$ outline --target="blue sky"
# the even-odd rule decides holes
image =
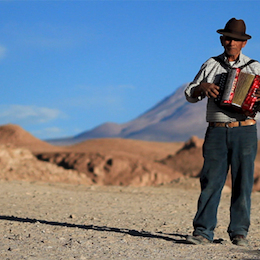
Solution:
[[[244,19],[247,25],[247,31],[252,37],[242,53],[260,61],[260,44],[259,15],[260,1],[123,1],[0,1],[0,66],[1,82],[0,125],[11,123],[19,125],[40,139],[56,138],[76,135],[106,122],[125,123],[135,118],[172,93],[183,84],[192,80],[203,62],[210,57],[223,53],[216,30],[224,28],[226,22],[231,18]]]

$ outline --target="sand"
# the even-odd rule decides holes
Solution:
[[[148,187],[93,186],[19,181],[0,181],[0,190],[1,209],[0,218],[0,259],[7,260],[25,259],[29,260],[112,259],[239,259],[260,259],[260,216],[260,193],[255,191],[252,195],[252,223],[248,237],[250,241],[249,247],[239,247],[231,244],[226,231],[229,219],[229,207],[230,193],[227,188],[223,193],[219,208],[218,223],[215,234],[214,244],[194,246],[186,243],[186,236],[192,233],[192,220],[196,210],[196,205],[199,192],[198,180],[184,179],[169,186]]]

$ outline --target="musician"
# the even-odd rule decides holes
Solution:
[[[254,180],[254,162],[257,150],[257,135],[256,122],[254,118],[256,112],[252,113],[228,109],[220,106],[215,102],[216,97],[220,94],[218,85],[221,74],[227,73],[230,68],[236,68],[243,67],[242,71],[260,76],[260,66],[259,62],[255,61],[244,55],[241,51],[246,45],[251,36],[246,33],[246,26],[243,20],[239,20],[232,18],[226,24],[224,29],[217,30],[220,35],[220,41],[224,49],[224,53],[216,57],[212,57],[205,62],[194,79],[185,90],[185,97],[191,104],[208,97],[206,119],[208,124],[203,147],[204,164],[200,175],[201,193],[198,202],[197,212],[194,218],[193,223],[194,228],[193,235],[187,237],[187,241],[193,244],[204,244],[212,242],[214,237],[214,231],[217,221],[217,211],[221,195],[222,189],[225,183],[229,167],[231,167],[232,183],[232,193],[230,209],[230,223],[227,230],[232,243],[239,246],[244,246],[248,245],[247,235],[250,223],[251,192]],[[260,90],[255,93],[258,102],[260,99]]]

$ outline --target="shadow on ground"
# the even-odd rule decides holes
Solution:
[[[187,235],[177,234],[167,234],[161,233],[153,234],[150,232],[144,231],[140,231],[132,229],[119,228],[103,226],[74,224],[63,222],[51,221],[36,219],[28,218],[24,218],[12,216],[10,216],[0,215],[0,220],[4,220],[17,222],[26,223],[39,223],[47,225],[56,226],[67,227],[72,228],[76,228],[88,230],[92,230],[104,232],[112,232],[126,234],[133,236],[142,237],[154,238],[158,239],[162,239],[167,241],[171,241],[175,243],[179,243],[188,244],[186,240]],[[181,239],[172,238],[172,236],[178,237]]]

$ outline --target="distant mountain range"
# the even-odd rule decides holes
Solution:
[[[151,141],[168,142],[185,141],[193,135],[203,138],[204,136],[206,125],[205,118],[206,102],[199,102],[195,104],[191,104],[186,101],[184,94],[184,90],[187,85],[186,83],[180,87],[171,95],[165,98],[150,109],[139,116],[135,119],[123,124],[119,124],[111,122],[107,122],[92,129],[83,132],[73,137],[48,140],[46,141],[55,145],[66,145],[81,142],[88,139],[99,138],[120,138],[144,140]]]
[[[120,138],[144,140],[149,141],[170,142],[185,141],[194,135],[204,139],[205,130],[207,125],[205,120],[206,112],[206,99],[200,102],[193,104],[186,101],[184,94],[184,90],[187,85],[186,83],[177,89],[173,94],[167,97],[145,112],[133,120],[123,124],[118,124],[110,122],[105,123],[85,132],[79,134],[73,137],[67,138],[48,140],[46,141],[55,145],[66,145],[81,142],[88,139],[99,138]]]

